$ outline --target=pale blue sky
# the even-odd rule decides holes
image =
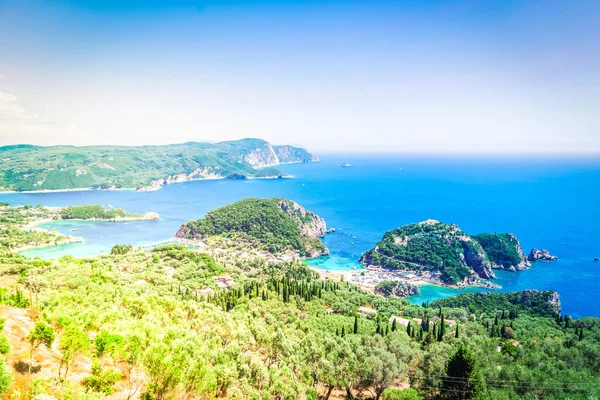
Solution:
[[[299,144],[316,151],[449,152],[600,152],[600,2],[591,0],[347,1],[176,1],[62,1],[0,0],[0,145],[18,143],[53,144],[149,144],[259,137],[278,143]]]

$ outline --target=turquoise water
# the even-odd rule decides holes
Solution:
[[[592,259],[600,254],[600,159],[565,159],[551,158],[527,160],[523,158],[461,159],[405,156],[325,155],[321,163],[289,165],[280,168],[297,177],[292,180],[263,180],[190,182],[165,186],[162,191],[148,193],[99,191],[33,194],[0,194],[0,200],[15,204],[41,204],[52,206],[98,203],[106,206],[121,207],[130,212],[156,211],[163,217],[160,221],[116,223],[86,223],[76,222],[51,224],[60,232],[84,237],[86,243],[26,252],[27,256],[56,257],[70,253],[76,256],[92,255],[109,250],[116,243],[139,245],[167,239],[187,220],[199,218],[211,209],[249,196],[262,197],[282,196],[293,199],[322,216],[337,231],[323,239],[332,256],[312,261],[313,265],[332,270],[353,268],[362,253],[376,243],[384,232],[400,225],[432,218],[457,224],[467,233],[494,232],[512,232],[518,235],[526,252],[532,247],[545,248],[560,258],[557,262],[539,263],[529,270],[517,273],[499,272],[496,281],[505,291],[525,289],[552,289],[560,292],[564,311],[577,317],[585,315],[600,316],[600,264]],[[425,285],[421,294],[410,299],[418,303],[454,294],[459,291]],[[352,168],[340,168],[342,162],[351,162]]]

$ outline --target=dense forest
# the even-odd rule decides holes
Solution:
[[[315,214],[304,209],[291,200],[273,198],[267,199],[248,198],[229,205],[210,211],[201,219],[189,222],[183,225],[177,233],[178,237],[190,239],[201,239],[213,236],[221,236],[234,239],[249,240],[255,246],[273,253],[279,253],[288,250],[297,251],[300,256],[313,256],[326,253],[326,249],[319,239],[325,232],[325,222]]]
[[[373,265],[391,269],[439,272],[442,280],[453,285],[468,278],[485,279],[493,278],[492,268],[514,269],[514,265],[520,269],[525,268],[518,264],[525,262],[526,258],[522,253],[520,244],[516,236],[509,234],[486,233],[474,236],[470,236],[462,231],[455,224],[446,224],[432,220],[406,225],[385,233],[380,242],[362,256],[361,261],[364,265]]]
[[[315,162],[317,158],[304,149],[290,146],[274,146],[263,140],[257,139],[243,139],[234,141],[215,143],[191,143],[156,146],[47,146],[17,145],[0,147],[0,158],[2,162],[0,173],[0,190],[30,191],[87,188],[107,189],[112,188],[137,188],[147,186],[157,181],[178,180],[191,178],[196,179],[220,177],[278,177],[282,174],[277,169],[260,167],[290,162]]]

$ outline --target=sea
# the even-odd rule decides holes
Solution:
[[[0,200],[13,205],[32,205],[61,206],[91,204],[122,208],[132,213],[157,212],[162,218],[158,221],[130,222],[57,222],[41,226],[84,238],[84,243],[28,251],[23,253],[27,257],[56,258],[69,254],[79,257],[96,255],[108,251],[117,243],[138,246],[170,239],[183,222],[200,218],[210,210],[247,197],[283,197],[292,199],[324,218],[336,231],[323,239],[330,252],[329,256],[309,261],[310,265],[327,270],[344,270],[361,267],[357,262],[363,252],[374,246],[385,232],[401,225],[432,219],[455,224],[469,234],[488,232],[511,232],[518,236],[526,253],[533,247],[549,250],[560,259],[550,262],[538,262],[530,269],[520,272],[496,271],[495,283],[503,287],[499,291],[512,291],[528,289],[555,290],[560,293],[564,313],[577,318],[585,316],[600,317],[600,263],[593,260],[600,255],[600,157],[568,157],[560,156],[528,157],[478,156],[447,156],[324,154],[319,163],[282,165],[278,168],[296,178],[268,180],[218,180],[187,182],[164,186],[161,191],[140,193],[133,191],[94,191],[39,193],[0,193]],[[459,290],[428,285],[421,287],[421,293],[408,299],[418,304],[468,291],[481,291],[478,287]],[[351,167],[342,167],[341,163],[350,163]]]

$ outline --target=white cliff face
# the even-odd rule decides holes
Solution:
[[[289,215],[300,221],[300,229],[305,233],[320,238],[324,237],[327,231],[326,224],[323,218],[307,210],[294,201],[286,200],[281,200],[279,204],[282,209]]]
[[[315,162],[319,161],[318,158],[313,155],[295,147],[286,145],[280,146],[273,146],[268,142],[262,147],[257,148],[246,155],[245,160],[247,162],[254,168],[261,168],[273,166],[290,163],[311,162]]]

